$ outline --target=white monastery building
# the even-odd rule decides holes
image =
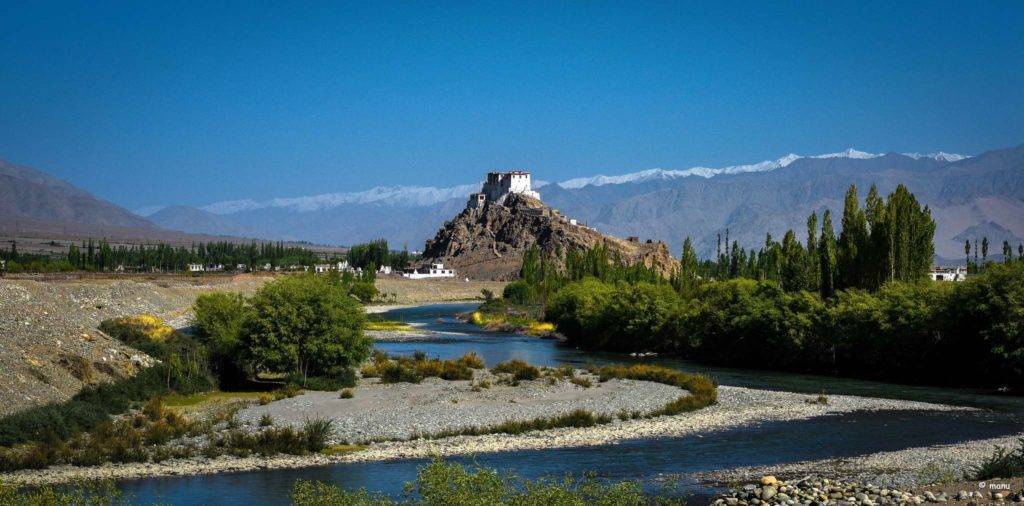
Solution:
[[[508,172],[489,172],[483,185],[481,192],[470,195],[466,208],[480,208],[487,202],[503,203],[507,196],[512,193],[525,195],[540,200],[540,194],[531,189],[531,173],[524,171],[510,171]]]
[[[446,269],[442,263],[433,263],[426,269],[421,269],[425,272],[420,272],[420,269],[414,269],[408,270],[402,274],[403,277],[411,279],[440,278],[454,278],[456,274],[454,269]]]

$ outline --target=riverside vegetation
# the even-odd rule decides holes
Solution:
[[[791,230],[779,244],[768,237],[762,249],[747,251],[731,244],[713,261],[699,261],[687,238],[678,270],[668,280],[641,265],[626,266],[602,249],[563,252],[565,268],[533,251],[524,257],[520,280],[505,287],[508,303],[531,305],[573,345],[584,348],[622,352],[655,352],[723,365],[819,373],[913,383],[1024,389],[1024,257],[976,266],[968,281],[953,283],[930,282],[926,276],[933,254],[934,223],[927,207],[922,207],[902,185],[884,200],[873,188],[861,210],[854,186],[848,191],[839,237],[835,237],[830,213],[826,210],[819,234],[816,214],[809,217],[807,244],[799,243]]]
[[[334,433],[330,419],[307,419],[301,426],[277,425],[272,417],[260,418],[259,429],[244,427],[234,418],[234,412],[257,399],[256,395],[196,421],[166,408],[162,399],[169,396],[179,405],[186,405],[218,388],[278,388],[257,398],[260,405],[300,394],[300,388],[336,390],[354,387],[358,365],[364,378],[379,377],[382,383],[417,383],[430,376],[450,381],[470,381],[485,364],[480,357],[472,353],[453,360],[429,359],[421,353],[396,358],[377,352],[367,364],[371,342],[362,332],[367,321],[343,277],[300,275],[282,277],[263,286],[250,299],[231,293],[202,294],[195,302],[194,334],[182,334],[154,317],[145,315],[107,320],[100,325],[105,333],[160,360],[156,365],[117,382],[88,387],[67,402],[48,405],[0,418],[0,471],[43,468],[56,464],[90,466],[110,462],[158,462],[176,458],[289,454],[300,455],[325,451]],[[716,399],[716,386],[706,377],[653,368],[602,368],[591,371],[602,379],[625,378],[662,382],[690,392],[653,413],[626,413],[622,419],[680,413],[712,404]],[[613,420],[582,409],[571,413],[419,436],[428,438],[499,433],[516,433],[563,427],[587,427]],[[549,381],[565,380],[586,389],[592,381],[565,370],[542,370],[518,360],[496,365],[491,371],[509,386],[546,376]],[[472,384],[475,392],[489,387],[489,379]],[[354,397],[353,390],[342,390],[340,398]]]
[[[671,494],[652,495],[646,493],[638,482],[630,481],[610,482],[590,476],[577,478],[570,476],[560,479],[521,480],[509,475],[502,475],[492,469],[480,467],[469,468],[459,464],[437,460],[419,469],[416,480],[406,484],[404,498],[399,500],[389,497],[370,493],[365,490],[348,491],[331,484],[319,481],[296,481],[289,496],[294,506],[342,506],[453,505],[462,506],[477,505],[628,506],[685,504],[683,500]],[[131,497],[123,494],[109,481],[91,484],[81,484],[69,489],[59,489],[47,486],[28,489],[0,483],[0,506],[49,506],[53,505],[86,506],[110,506],[131,504]]]
[[[355,368],[368,357],[372,341],[362,334],[366,315],[351,294],[352,284],[337,276],[284,276],[266,284],[249,300],[236,294],[216,293],[200,295],[195,304],[195,335],[182,334],[150,316],[130,317],[105,321],[100,326],[106,333],[159,359],[157,364],[119,381],[86,387],[69,401],[32,408],[0,419],[0,469],[7,471],[25,468],[39,468],[58,463],[92,465],[107,461],[124,462],[157,461],[195,453],[195,444],[165,449],[161,444],[181,436],[206,437],[214,453],[223,440],[211,438],[215,430],[236,430],[229,414],[200,423],[190,421],[162,409],[159,398],[172,394],[191,395],[221,387],[281,388],[278,397],[295,395],[300,387],[335,389],[355,383]],[[315,451],[330,432],[330,426],[314,420],[301,430],[281,429],[263,434],[264,440],[253,441],[229,431],[226,447],[289,453]]]

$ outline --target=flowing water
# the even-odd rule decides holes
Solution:
[[[836,415],[797,421],[768,423],[684,437],[633,440],[610,445],[485,454],[452,460],[494,468],[525,478],[551,477],[592,472],[613,479],[634,479],[654,488],[664,476],[729,468],[739,465],[765,465],[833,457],[851,457],[875,452],[1001,436],[1024,430],[1024,398],[991,395],[969,390],[916,387],[797,374],[710,367],[679,360],[651,358],[639,359],[621,355],[587,352],[559,345],[555,341],[523,336],[486,332],[457,320],[453,315],[473,309],[473,304],[442,304],[395,310],[384,314],[384,318],[416,323],[443,335],[426,341],[378,343],[375,347],[396,355],[422,351],[431,357],[450,358],[469,352],[479,353],[489,365],[516,357],[538,365],[548,365],[641,361],[709,374],[720,384],[813,393],[845,394],[906,399],[982,407],[985,411],[960,413],[895,411]],[[184,477],[154,478],[121,482],[119,486],[138,502],[168,504],[232,504],[257,505],[286,503],[291,487],[297,479],[325,480],[347,488],[362,488],[399,496],[404,483],[413,480],[423,460],[341,464],[324,467]],[[703,497],[716,491],[684,479],[676,484],[681,492]]]

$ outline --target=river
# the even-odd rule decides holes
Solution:
[[[523,336],[486,332],[456,319],[453,315],[473,309],[473,304],[439,304],[394,310],[383,314],[383,318],[423,324],[428,329],[444,333],[442,338],[419,342],[377,343],[376,347],[394,355],[422,351],[431,357],[450,358],[472,351],[482,356],[489,365],[516,357],[538,365],[576,364],[641,361],[709,374],[724,385],[814,393],[820,392],[906,399],[987,408],[978,412],[920,412],[898,411],[833,415],[792,422],[774,422],[678,438],[642,439],[601,446],[484,454],[453,460],[495,468],[528,479],[594,472],[609,479],[638,479],[651,489],[659,487],[664,476],[750,465],[765,465],[833,457],[849,457],[876,452],[1002,436],[1024,430],[1024,399],[967,390],[909,386],[817,376],[703,366],[688,361],[654,358],[638,359],[621,355],[586,352],[559,345],[554,341]],[[117,484],[137,502],[145,504],[236,504],[249,506],[286,503],[292,484],[299,479],[325,480],[347,488],[360,488],[401,496],[403,483],[413,480],[423,460],[339,464],[325,467],[182,477],[165,477],[126,481]],[[675,482],[677,490],[701,499],[716,491],[688,480]]]

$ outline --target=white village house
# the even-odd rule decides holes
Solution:
[[[964,266],[958,266],[956,267],[933,267],[929,272],[929,278],[934,281],[964,281],[967,277],[967,268]]]
[[[401,275],[406,278],[413,279],[438,278],[454,278],[456,274],[454,269],[446,269],[442,263],[433,263],[426,269],[409,269]]]

